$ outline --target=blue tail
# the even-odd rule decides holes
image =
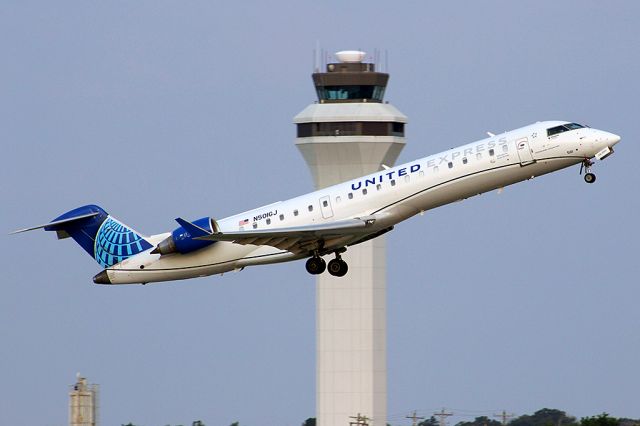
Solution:
[[[94,205],[87,205],[75,209],[63,214],[44,227],[45,231],[56,231],[59,238],[71,237],[104,268],[112,266],[153,246],[137,232],[108,214],[101,207]]]

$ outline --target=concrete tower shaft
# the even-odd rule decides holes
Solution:
[[[98,385],[94,384],[88,384],[86,378],[82,377],[78,373],[76,383],[70,387],[69,396],[69,426],[98,426]]]
[[[386,366],[386,247],[384,236],[349,248],[342,258],[349,264],[349,272],[345,277],[337,278],[325,273],[318,276],[316,289],[317,375],[316,417],[318,426],[348,425],[352,416],[361,415],[370,419],[369,425],[386,426],[387,381]],[[364,53],[350,51],[337,53],[338,62],[328,64],[326,72],[312,74],[319,101],[308,106],[293,119],[298,129],[296,143],[311,171],[317,189],[381,170],[383,164],[393,166],[403,147],[406,117],[394,107],[382,102],[389,76],[375,71],[375,64],[363,63]]]

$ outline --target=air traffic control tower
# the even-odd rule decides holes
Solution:
[[[386,323],[386,246],[384,236],[348,248],[343,257],[349,265],[347,276],[340,278],[325,273],[317,277],[316,298],[317,365],[316,370],[316,416],[318,426],[347,426],[356,419],[367,418],[368,425],[385,426],[387,414]],[[381,170],[383,165],[392,167],[405,144],[404,129],[407,118],[398,109],[382,101],[390,75],[375,71],[375,63],[364,63],[365,53],[358,51],[345,51],[336,53],[337,62],[327,64],[325,72],[316,71],[312,77],[319,100],[308,106],[293,119],[297,129],[296,144],[311,170],[317,189]]]

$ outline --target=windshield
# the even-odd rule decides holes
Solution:
[[[547,129],[547,133],[548,137],[561,133],[568,131],[570,131],[586,127],[577,123],[568,123],[558,126]]]

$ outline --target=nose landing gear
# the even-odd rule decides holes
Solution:
[[[580,169],[580,174],[582,175],[583,170],[586,172],[584,176],[584,180],[585,182],[590,184],[595,182],[596,180],[596,176],[595,174],[591,172],[591,166],[594,164],[590,159],[586,158],[582,161]]]

